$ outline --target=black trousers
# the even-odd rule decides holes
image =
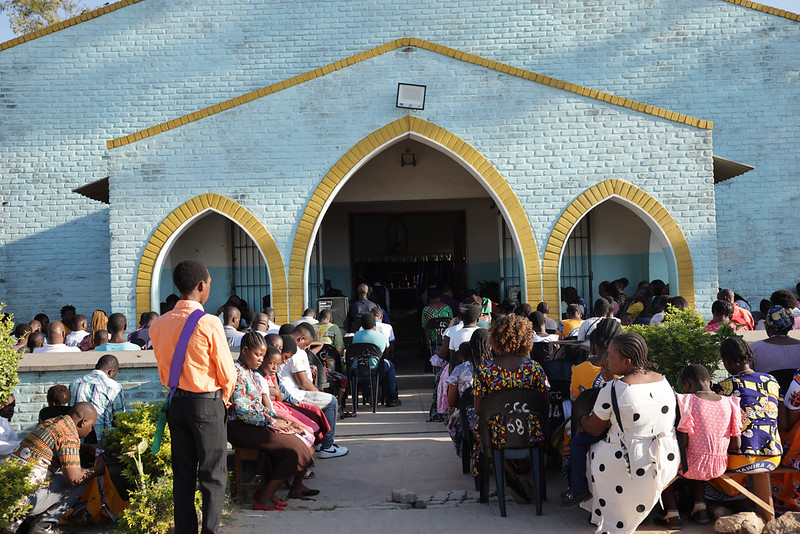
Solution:
[[[176,395],[171,402],[168,417],[168,423],[171,436],[171,448],[174,478],[173,489],[175,534],[198,534],[198,524],[194,501],[195,490],[198,479],[202,500],[202,534],[218,533],[223,507],[227,476],[226,451],[227,447],[226,412],[222,399],[180,397]]]

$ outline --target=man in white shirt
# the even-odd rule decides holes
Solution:
[[[89,333],[87,329],[88,324],[86,316],[80,314],[75,316],[74,323],[76,328],[66,336],[66,345],[69,347],[78,347],[80,343]]]
[[[4,459],[11,455],[18,447],[21,441],[10,425],[10,421],[14,414],[15,408],[15,397],[10,394],[4,403],[0,404],[0,460]]]
[[[278,334],[280,327],[275,323],[276,315],[274,309],[270,307],[266,307],[263,312],[267,317],[268,322],[268,326],[267,333],[270,334]]]
[[[237,328],[240,324],[241,318],[241,312],[235,306],[229,305],[223,310],[223,328],[231,351],[234,356],[239,353],[241,339],[244,335],[244,332],[239,332]]]
[[[604,298],[600,298],[595,301],[593,309],[593,317],[583,321],[578,330],[577,336],[577,340],[582,341],[587,341],[601,319],[612,318],[619,321],[616,317],[612,317],[613,309],[612,305]]]
[[[312,325],[318,324],[319,322],[316,317],[316,311],[312,308],[307,308],[303,313],[302,317],[296,321],[295,320],[291,325],[296,326],[302,322],[306,322]]]
[[[463,326],[459,329],[451,333],[449,337],[449,352],[451,359],[462,343],[470,341],[473,333],[478,329],[477,322],[481,313],[481,306],[471,300],[469,303],[463,303],[460,307],[460,314]]]
[[[324,437],[320,446],[319,457],[322,459],[343,456],[348,452],[348,448],[334,444],[336,422],[338,413],[338,399],[333,395],[320,391],[314,386],[308,356],[305,351],[314,339],[314,327],[307,323],[299,323],[290,334],[297,344],[296,353],[282,364],[277,375],[280,382],[289,394],[299,402],[304,402],[316,405],[322,410],[331,427],[331,431]],[[284,346],[284,351],[288,348]]]
[[[33,353],[62,352],[80,352],[79,347],[70,347],[65,344],[65,340],[66,334],[64,325],[59,321],[55,321],[49,324],[48,339],[48,343],[41,347],[33,349]]]

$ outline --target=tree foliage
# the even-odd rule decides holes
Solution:
[[[79,14],[86,8],[83,4],[75,0],[0,0],[0,12],[6,13],[9,19],[11,29],[17,36],[38,30]]]

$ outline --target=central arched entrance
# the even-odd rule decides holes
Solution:
[[[452,286],[456,298],[470,289],[477,289],[496,301],[510,294],[523,301],[539,298],[541,292],[538,254],[529,221],[516,195],[493,166],[472,148],[449,132],[413,117],[407,117],[371,135],[342,158],[315,193],[300,224],[290,264],[290,293],[292,317],[308,306],[315,307],[317,296],[334,289],[351,298],[358,283],[381,284],[390,291],[390,316],[398,338],[397,353],[402,351],[402,337],[414,345],[419,339],[419,309],[428,286]]]
[[[521,300],[536,301],[541,297],[541,280],[538,249],[525,210],[513,190],[490,162],[466,142],[447,130],[415,117],[407,116],[387,125],[366,137],[343,156],[322,180],[310,199],[298,225],[289,266],[290,316],[298,315],[312,300],[309,284],[320,271],[316,268],[322,259],[319,253],[313,254],[314,246],[325,215],[349,180],[372,160],[398,143],[411,141],[440,152],[458,166],[464,179],[468,176],[481,187],[488,197],[483,197],[488,207],[491,202],[507,228],[505,235],[501,232],[495,239],[499,250],[502,245],[507,250],[503,263],[510,266],[508,277],[517,274],[512,265],[517,264]],[[402,167],[399,157],[392,165]],[[404,154],[407,147],[394,148]],[[324,271],[321,280],[324,285]]]

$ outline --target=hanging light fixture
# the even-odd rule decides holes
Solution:
[[[399,108],[417,110],[423,110],[424,108],[426,93],[426,86],[422,85],[399,83],[397,93],[396,107]]]

